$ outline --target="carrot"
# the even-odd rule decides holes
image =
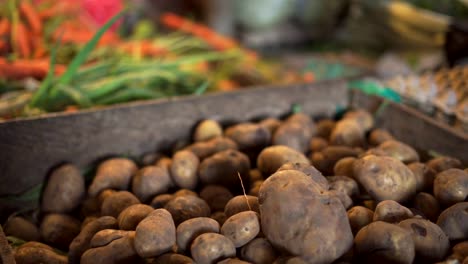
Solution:
[[[16,63],[8,63],[0,61],[0,77],[12,80],[22,79],[27,77],[31,77],[39,79],[43,79],[47,73],[47,71],[44,67],[37,65],[19,65]]]
[[[19,7],[22,16],[24,16],[32,30],[33,33],[38,33],[42,32],[42,26],[43,28],[42,22],[38,13],[37,12],[29,2],[23,1],[22,1]]]
[[[15,39],[13,39],[13,43],[15,47],[15,49],[21,57],[29,57],[31,54],[31,45],[29,37],[29,34],[25,25],[20,22],[16,26],[16,34],[14,34]]]
[[[8,42],[6,40],[0,39],[0,53],[6,52],[8,49]]]
[[[6,18],[4,18],[0,20],[0,36],[7,35],[9,34],[11,29],[11,25],[10,21]]]

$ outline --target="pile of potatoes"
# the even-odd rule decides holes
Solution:
[[[43,192],[40,212],[37,223],[22,214],[10,217],[4,226],[5,234],[28,241],[13,250],[17,264],[30,263],[232,263],[281,263],[468,263],[468,171],[456,158],[442,156],[424,162],[412,147],[395,139],[389,132],[374,127],[373,116],[361,109],[347,112],[339,121],[329,119],[315,120],[304,114],[294,114],[283,120],[269,118],[256,122],[241,123],[224,128],[215,120],[204,120],[196,126],[191,144],[178,149],[170,157],[152,153],[144,156],[139,164],[128,158],[111,158],[100,163],[89,187],[78,168],[71,164],[60,166],[51,173]]]

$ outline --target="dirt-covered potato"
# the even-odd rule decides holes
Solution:
[[[353,205],[353,201],[350,196],[349,196],[345,193],[341,191],[335,190],[329,190],[328,192],[328,196],[329,195],[338,199],[339,199],[343,206],[346,210],[352,207]]]
[[[411,147],[410,146],[399,141],[393,140],[389,140],[384,142],[377,147],[378,151],[377,153],[382,153],[380,154],[385,155],[397,159],[406,164],[409,164],[415,162],[419,162],[420,158],[419,159],[419,154]]]
[[[329,140],[330,135],[334,128],[336,124],[335,121],[334,121],[330,119],[322,119],[316,123],[316,136]]]
[[[23,217],[19,216],[13,216],[15,217],[10,217],[4,225],[3,230],[6,236],[12,236],[16,237],[25,241],[39,241],[40,237],[39,229],[34,223],[27,219]]]
[[[340,145],[351,147],[357,147],[365,145],[365,131],[359,124],[356,120],[352,119],[344,119],[337,122],[330,135],[329,141],[331,145]]]
[[[190,249],[190,246],[194,239],[200,235],[206,233],[219,233],[220,229],[220,225],[216,220],[206,217],[196,217],[198,218],[193,218],[185,221],[178,225],[176,230],[177,244],[179,250],[185,251]]]
[[[423,163],[415,162],[408,165],[407,164],[408,167],[413,173],[416,179],[416,190],[417,192],[426,191],[432,190],[433,182],[434,182],[435,174],[434,170],[433,170],[425,164]]]
[[[171,250],[171,249],[176,243],[176,229],[171,213],[164,209],[156,209],[138,224],[135,233],[134,247],[139,256],[145,258],[152,257],[156,257]]]
[[[14,253],[15,262],[18,264],[35,264],[39,263],[62,264],[68,264],[67,256],[59,254],[51,247],[45,244],[37,242],[27,242],[16,249]]]
[[[223,132],[221,125],[215,120],[209,119],[207,119],[202,121],[197,125],[193,134],[193,141],[198,142],[202,141],[206,141],[216,137],[222,136]]]
[[[399,223],[398,226],[404,229],[411,234],[415,247],[416,259],[422,263],[433,263],[442,260],[446,256],[449,251],[450,247],[449,239],[444,233],[439,226],[427,220],[421,219],[408,219]]]
[[[371,197],[379,202],[385,200],[393,200],[399,203],[402,203],[412,198],[416,193],[416,180],[410,169],[398,160],[391,157],[368,155],[355,161],[353,165],[353,171],[354,177],[358,182],[366,191]]]
[[[74,238],[69,247],[68,255],[68,259],[70,264],[79,263],[82,255],[85,251],[89,249],[90,247],[91,240],[96,233],[102,230],[109,229],[114,229],[118,227],[117,221],[114,217],[108,216],[103,216],[89,223],[85,226],[83,226],[79,234]]]
[[[73,165],[67,164],[61,166],[54,170],[50,176],[42,195],[42,201],[41,208],[43,212],[52,213],[68,213],[77,207],[82,201],[85,195],[85,181],[79,170]]]
[[[374,213],[373,217],[373,221],[382,221],[390,223],[398,223],[406,219],[413,217],[411,210],[396,202],[391,200],[386,200],[377,204]]]
[[[156,166],[146,166],[138,171],[132,180],[132,191],[139,200],[145,202],[152,198],[156,195],[166,193],[169,189],[172,184],[170,175],[166,170],[160,167]]]
[[[225,211],[218,211],[213,213],[212,213],[210,217],[211,218],[218,222],[220,226],[222,226],[226,220],[228,218],[224,212]]]
[[[244,151],[258,151],[270,144],[271,138],[271,134],[267,127],[263,126],[259,124],[249,123],[241,123],[229,127],[225,130],[224,134],[226,137],[231,139],[238,144],[239,150]]]
[[[231,149],[236,151],[238,148],[237,144],[232,140],[228,138],[224,137],[216,137],[206,141],[193,143],[185,148],[185,150],[188,150],[194,153],[201,160],[202,160],[216,153],[227,150]]]
[[[450,241],[463,240],[468,240],[468,202],[460,202],[444,210],[440,215],[437,221],[437,225],[441,227],[445,234],[449,237]]]
[[[369,131],[374,125],[374,119],[372,115],[368,112],[362,109],[357,109],[347,112],[343,117],[343,119],[348,119],[355,120],[360,126],[364,131]]]
[[[280,248],[288,254],[306,259],[311,263],[331,263],[345,253],[352,245],[353,237],[344,207],[338,199],[321,190],[318,184],[313,181],[310,177],[299,171],[293,170],[286,170],[277,172],[264,181],[260,189],[259,198],[262,233],[276,248]]]
[[[154,264],[195,264],[195,262],[189,257],[180,254],[172,253],[167,253],[160,256],[156,258],[155,257],[152,261],[148,261],[147,263]]]
[[[179,196],[174,198],[167,203],[164,208],[171,214],[176,226],[185,221],[192,218],[199,217],[209,217],[211,213],[210,207],[208,205],[204,200],[198,197],[188,195],[184,196]]]
[[[174,197],[185,196],[192,196],[199,197],[197,192],[187,189],[180,189],[174,193],[173,194]]]
[[[200,163],[199,159],[192,151],[183,150],[175,153],[172,159],[170,170],[172,179],[178,187],[192,190],[195,189],[198,183],[198,176],[197,174]]]
[[[305,163],[290,163],[290,162],[282,165],[278,170],[278,171],[287,170],[296,170],[302,172],[308,176],[312,178],[312,180],[316,182],[318,184],[324,189],[322,190],[328,190],[329,188],[329,184],[327,178],[324,177],[320,171],[319,171],[313,166],[309,164]]]
[[[340,176],[346,176],[352,178],[354,178],[353,171],[353,165],[356,158],[352,157],[346,157],[337,161],[334,166],[333,171],[333,175]]]
[[[282,123],[276,130],[273,136],[272,141],[273,145],[284,145],[303,153],[307,152],[309,148],[309,142],[315,132],[315,126],[312,120],[308,116],[304,114],[299,113],[292,115]]]
[[[372,222],[374,213],[373,211],[365,207],[361,206],[354,206],[347,211],[347,214],[353,234],[357,234],[358,231]]]
[[[345,194],[351,198],[356,198],[359,194],[359,188],[357,182],[353,179],[349,177],[345,176],[331,176],[326,178],[328,180],[329,184],[330,190],[335,190],[341,192]]]
[[[223,186],[217,185],[206,185],[200,192],[200,198],[201,198],[206,201],[210,208],[212,212],[224,210],[225,206],[228,202],[229,200],[233,198],[233,196],[229,189]]]
[[[142,204],[135,204],[128,207],[121,212],[118,217],[117,222],[118,220],[118,225],[121,230],[135,230],[138,224],[152,212],[154,211],[154,208],[148,205]]]
[[[260,121],[259,124],[265,127],[269,130],[271,135],[273,135],[276,130],[282,122],[279,120],[275,118],[267,118]]]
[[[234,244],[236,248],[242,247],[256,237],[260,231],[260,225],[257,213],[253,211],[244,211],[229,217],[221,227],[221,234],[230,239]]]
[[[458,202],[462,202],[466,200],[468,196],[468,173],[460,169],[449,169],[444,171],[437,174],[433,184],[434,195],[442,206],[449,206],[454,204]]]
[[[123,231],[113,230],[115,234],[110,233],[107,239],[105,239],[105,242],[96,245],[91,242],[93,247],[85,251],[81,258],[81,262],[79,262],[83,264],[102,263],[140,263],[140,259],[136,251],[134,246],[135,236],[135,231]],[[95,234],[96,236],[107,230],[103,230]]]
[[[102,203],[101,208],[101,215],[104,216],[108,215],[117,218],[122,211],[128,207],[135,204],[139,204],[140,202],[136,196],[131,193],[127,191],[119,191],[113,193],[106,197]]]
[[[191,254],[196,263],[201,264],[213,264],[225,259],[236,256],[236,249],[232,241],[226,237],[220,234],[214,233],[206,233],[197,237],[193,242],[191,246]]]
[[[80,232],[80,228],[81,224],[79,220],[68,215],[64,214],[47,214],[43,219],[41,223],[40,230],[41,236],[44,242],[48,244],[58,248],[67,250],[69,246],[72,241]]]
[[[289,162],[294,163],[301,163],[310,164],[310,162],[304,154],[286,146],[279,145],[275,146],[271,146],[264,149],[259,155],[257,161],[257,168],[261,171],[263,175],[267,177],[275,172],[284,164]]]
[[[434,158],[430,160],[426,163],[428,167],[432,169],[436,174],[441,172],[452,168],[463,169],[463,167],[461,161],[455,158],[446,156],[442,156],[440,157]]]
[[[107,160],[103,162],[98,166],[96,174],[88,190],[89,196],[95,196],[99,194],[102,190],[106,189],[127,190],[131,182],[131,178],[137,171],[137,167],[135,163],[131,160],[126,158],[113,158]]]
[[[220,264],[249,264],[251,263],[235,258],[229,258],[225,259],[216,263]]]
[[[269,243],[267,239],[263,238],[256,238],[251,241],[241,248],[241,252],[240,255],[242,259],[251,262],[249,263],[262,264],[272,264],[277,257],[277,254],[273,246]]]
[[[241,185],[239,177],[240,176],[245,185],[248,183],[250,166],[250,161],[248,157],[241,152],[234,150],[225,150],[203,160],[199,167],[199,173],[200,181],[205,184],[217,184],[225,186],[234,190],[241,190]]]
[[[381,144],[386,141],[390,140],[394,140],[394,138],[388,131],[384,129],[376,128],[377,129],[373,129],[370,133],[368,139],[369,144],[373,146],[377,146]]]
[[[440,213],[440,207],[439,203],[436,198],[432,195],[428,193],[423,192],[419,192],[415,197],[413,201],[413,207],[418,210],[428,219],[433,222],[436,222],[438,217]]]
[[[245,196],[244,195],[234,196],[231,200],[229,200],[224,209],[224,212],[227,217],[230,217],[238,213],[245,211],[251,211],[251,210],[255,212],[260,213],[259,206],[258,198],[254,196],[249,195]]]
[[[312,152],[317,152],[321,151],[328,146],[328,141],[325,139],[321,137],[312,137],[310,141],[309,142],[309,150]]]
[[[343,146],[329,146],[319,152],[312,153],[311,157],[312,165],[314,166],[326,176],[332,175],[334,168],[335,164],[340,160],[347,157],[356,157],[359,155],[359,151],[355,149],[349,147]]]
[[[354,240],[357,263],[393,263],[412,264],[415,257],[415,246],[410,233],[404,229],[396,225],[380,221],[377,221],[369,224],[361,229],[357,234]]]

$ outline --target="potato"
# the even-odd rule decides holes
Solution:
[[[164,209],[156,209],[137,225],[134,244],[137,254],[143,258],[156,257],[164,253],[169,252],[176,243],[176,228],[170,212]]]
[[[372,115],[368,112],[362,109],[355,109],[357,110],[350,111],[346,113],[343,117],[343,119],[350,119],[356,121],[359,125],[364,131],[369,131],[374,125],[374,119]]]
[[[438,173],[434,181],[434,195],[442,206],[449,206],[454,204],[458,202],[462,202],[466,200],[468,196],[468,173],[460,169],[448,169],[448,170]]]
[[[101,203],[102,203],[98,197],[87,197],[82,203],[80,208],[80,212],[81,216],[85,217],[100,216]]]
[[[340,200],[341,203],[346,210],[352,207],[353,205],[353,200],[345,193],[341,191],[335,190],[329,190],[327,193],[329,196],[334,197]]]
[[[220,226],[225,222],[227,218],[226,214],[222,211],[219,211],[212,213],[210,217],[211,218],[218,222]]]
[[[303,114],[293,114],[278,127],[275,132],[273,136],[272,141],[273,145],[284,145],[303,153],[307,152],[309,147],[308,145],[310,140],[315,132],[315,126],[313,122],[307,115]]]
[[[88,224],[93,221],[99,218],[98,216],[90,216],[86,217],[82,222],[81,225],[81,229]]]
[[[263,176],[260,170],[258,169],[251,169],[249,172],[249,181],[250,183],[254,183],[256,181],[264,180]]]
[[[335,121],[334,121],[330,119],[322,119],[316,123],[316,136],[326,139],[328,139],[336,124]]]
[[[131,160],[126,158],[113,158],[105,161],[100,164],[97,169],[96,175],[93,180],[89,187],[88,192],[90,196],[95,196],[99,194],[102,190],[106,189],[127,190],[130,184],[132,176],[137,172],[137,167],[135,163]]]
[[[121,212],[118,217],[117,222],[118,220],[118,225],[121,230],[135,230],[138,224],[152,212],[154,211],[154,208],[148,205],[142,204],[135,204],[128,207]]]
[[[321,151],[328,146],[328,141],[325,139],[321,137],[312,137],[310,141],[309,142],[309,150],[312,152],[319,152]]]
[[[365,143],[365,130],[360,126],[358,122],[352,119],[345,119],[338,121],[333,129],[329,139],[331,145],[338,145],[343,146],[354,147],[363,146]]]
[[[461,242],[455,245],[452,250],[454,255],[455,255],[458,257],[459,261],[463,261],[467,256],[468,258],[468,241],[463,241],[465,242]]]
[[[170,176],[166,170],[160,167],[154,166],[146,166],[138,171],[132,180],[132,191],[139,200],[145,202],[152,198],[156,195],[166,193],[169,189],[172,184]]]
[[[413,148],[408,145],[398,141],[394,140],[390,140],[384,142],[377,147],[379,151],[386,155],[394,158],[397,159],[406,164],[409,164],[415,162],[419,162],[420,159],[418,154]]]
[[[114,217],[108,216],[103,216],[91,222],[85,226],[83,226],[79,234],[74,238],[69,247],[68,258],[70,264],[76,263],[80,263],[80,260],[83,253],[90,248],[91,240],[96,233],[102,230],[107,229],[113,229],[118,227],[117,221]]]
[[[4,232],[6,236],[12,236],[16,237],[25,241],[39,241],[40,235],[38,227],[33,223],[27,219],[23,217],[19,216],[13,216],[15,217],[10,217],[7,221],[4,226]]]
[[[206,201],[212,211],[220,211],[224,210],[225,206],[229,200],[233,198],[233,196],[231,192],[226,187],[218,185],[206,185],[200,192],[200,198],[201,198]]]
[[[438,218],[437,223],[448,237],[450,241],[463,240],[468,240],[468,202],[460,202],[446,209],[442,212]]]
[[[198,142],[202,141],[206,141],[216,137],[222,136],[223,132],[221,125],[215,120],[208,119],[201,121],[196,127],[193,136],[193,141]]]
[[[249,264],[251,263],[235,258],[228,258],[218,262],[218,264]]]
[[[262,180],[257,181],[253,182],[253,184],[251,184],[251,187],[248,193],[248,195],[254,196],[258,196],[258,193],[262,183],[265,181]]]
[[[260,189],[259,196],[260,211],[262,232],[275,248],[279,248],[292,255],[306,259],[311,263],[331,263],[345,253],[352,245],[353,238],[350,226],[346,216],[346,211],[339,200],[325,192],[308,176],[301,172],[294,170],[285,170],[277,172],[264,181]]]
[[[242,247],[243,246],[254,239],[258,235],[260,231],[260,225],[257,213],[253,211],[245,211],[236,214],[228,218],[222,226],[221,229],[221,234],[230,239],[234,244],[236,248]]]
[[[170,194],[161,194],[154,197],[150,204],[151,206],[152,207],[156,209],[160,208],[164,208],[164,207],[169,201],[175,197],[174,195]]]
[[[349,177],[343,176],[332,176],[325,178],[328,180],[329,184],[329,189],[331,190],[335,190],[341,192],[345,194],[351,198],[356,198],[359,194],[359,188],[357,182],[353,179]]]
[[[195,189],[198,183],[198,177],[197,173],[200,162],[199,158],[192,152],[187,150],[183,150],[175,153],[173,157],[170,169],[171,175],[175,183],[178,187],[192,190]]]
[[[37,242],[27,242],[16,249],[14,256],[14,262],[10,263],[25,264],[35,264],[39,263],[56,264],[68,264],[67,256],[61,255],[56,252],[53,248],[41,243]],[[5,262],[3,263],[7,264],[10,262]]]
[[[407,201],[413,197],[416,193],[416,180],[411,170],[398,160],[390,157],[369,155],[355,161],[353,165],[353,171],[354,177],[363,187],[371,197],[379,202],[385,200],[393,200],[400,203]]]
[[[386,141],[393,140],[394,140],[394,138],[388,131],[384,129],[376,128],[377,129],[373,129],[370,133],[368,139],[369,144],[373,146],[377,146],[381,144]]]
[[[279,120],[275,118],[267,118],[260,121],[259,124],[265,127],[269,130],[271,135],[273,135],[276,130],[280,125],[282,122]]]
[[[154,165],[167,171],[167,172],[170,176],[170,168],[172,163],[172,159],[168,157],[163,157],[159,159]],[[174,183],[175,182],[171,181],[171,184],[174,185]],[[173,187],[172,185],[171,187]]]
[[[310,164],[309,160],[301,153],[289,147],[285,146],[277,145],[279,146],[271,146],[264,149],[259,155],[257,159],[257,166],[264,176],[268,176],[272,174],[278,170],[282,165],[289,162],[294,163],[301,163]]]
[[[134,231],[130,231],[111,229],[105,229],[95,233],[90,242],[91,249],[92,248],[101,247],[107,245],[112,241],[123,237],[131,233],[134,233]]]
[[[412,263],[415,257],[415,246],[410,233],[404,229],[395,225],[381,221],[377,221],[369,224],[361,229],[357,234],[354,240],[355,246],[355,251],[358,263],[405,263],[409,264]]]
[[[406,219],[413,217],[413,213],[407,208],[394,201],[390,200],[384,200],[386,201],[379,202],[376,207],[374,213],[373,217],[373,221],[382,221],[390,223],[398,223]]]
[[[202,234],[207,233],[219,233],[220,229],[219,223],[213,219],[206,217],[198,217],[187,220],[183,222],[177,227],[176,231],[177,243],[178,249],[185,251],[190,249],[190,246],[195,238]]]
[[[84,252],[81,258],[81,264],[102,263],[141,263],[140,259],[137,254],[134,246],[135,236],[135,231],[120,231],[118,236],[112,238],[102,245],[91,248]],[[96,235],[102,232],[106,230],[103,230],[96,234]]]
[[[232,140],[228,138],[224,137],[217,137],[206,141],[193,143],[193,144],[186,147],[185,150],[188,150],[194,153],[201,160],[206,158],[219,152],[231,149],[236,151],[238,148],[237,144]]]
[[[174,193],[174,197],[183,196],[188,196],[186,195],[192,196],[199,197],[197,193],[191,190],[187,189],[180,189]]]
[[[191,254],[195,262],[199,264],[211,264],[227,258],[236,256],[236,250],[233,242],[226,237],[222,235],[215,233],[206,233],[197,237],[193,242],[191,246]]]
[[[341,159],[336,162],[333,168],[333,175],[340,176],[346,176],[352,178],[354,178],[353,171],[353,165],[356,158],[352,157],[346,157]]]
[[[243,195],[233,197],[231,200],[229,200],[224,209],[224,212],[227,217],[230,217],[238,213],[245,211],[251,211],[251,210],[255,212],[260,213],[258,199],[257,197],[249,195],[247,195],[247,197]]]
[[[324,149],[320,152],[313,153],[311,157],[312,164],[320,171],[327,176],[333,174],[333,170],[336,163],[340,160],[347,157],[356,157],[360,154],[358,151],[349,147],[343,146],[329,146]]]
[[[374,213],[373,211],[365,207],[361,206],[355,206],[350,209],[347,212],[348,219],[350,223],[351,228],[354,235],[365,226],[366,226],[372,222]]]
[[[80,221],[68,215],[62,214],[46,214],[41,223],[40,230],[41,236],[44,242],[55,247],[62,249],[67,249],[72,241],[80,232]]]
[[[186,256],[180,254],[172,253],[168,253],[161,255],[153,260],[153,261],[147,263],[158,264],[195,264],[195,262],[190,258]]]
[[[433,158],[427,162],[427,166],[433,170],[436,174],[441,172],[452,168],[463,169],[463,167],[461,161],[455,158],[446,156],[442,156],[442,157]]]
[[[117,218],[122,211],[128,207],[135,204],[139,204],[140,202],[137,197],[136,197],[131,193],[127,191],[119,191],[112,194],[105,198],[101,206],[101,215],[106,216],[108,215]]]
[[[428,193],[421,192],[416,195],[416,196],[413,201],[413,205],[415,209],[419,210],[425,217],[433,222],[436,222],[438,217],[440,213],[440,207],[439,203],[436,198],[432,195]]]
[[[68,213],[75,209],[82,201],[85,195],[85,181],[79,170],[73,165],[67,164],[59,167],[53,171],[42,194],[42,204],[41,208],[43,212],[52,213]]]
[[[328,190],[329,189],[329,185],[327,179],[323,176],[321,172],[319,171],[313,166],[307,163],[290,163],[290,162],[282,165],[278,170],[278,171],[287,170],[296,170],[302,172],[308,176],[315,182],[324,190]]]
[[[273,263],[277,256],[275,249],[272,246],[267,239],[263,238],[256,238],[242,247],[240,255],[242,259],[256,264],[268,264]]]
[[[270,132],[266,127],[259,124],[249,123],[239,123],[239,124],[231,126],[226,129],[224,133],[226,137],[231,139],[236,142],[240,150],[244,152],[253,151],[257,151],[269,145],[271,140],[272,136]]]
[[[411,234],[415,247],[416,259],[422,262],[423,261],[426,263],[433,263],[441,260],[446,256],[449,251],[450,247],[449,239],[444,233],[439,226],[427,220],[421,219],[408,219],[399,223],[398,226],[404,229]]]
[[[250,162],[248,157],[244,154],[235,150],[227,150],[218,153],[202,161],[199,167],[199,173],[200,181],[205,184],[218,184],[238,191],[242,190],[239,176],[243,179],[244,185],[248,185],[248,181],[250,166]]]
[[[429,167],[425,164],[423,163],[415,162],[408,165],[407,165],[409,169],[413,172],[413,174],[416,178],[416,190],[417,192],[424,191],[428,191],[432,189],[433,184],[435,176],[435,172]]]
[[[187,195],[185,196],[180,196],[176,197],[168,202],[164,208],[171,214],[176,226],[185,221],[192,218],[201,217],[208,217],[211,213],[210,208],[206,202],[202,199],[194,196]]]

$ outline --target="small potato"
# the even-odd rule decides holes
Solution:
[[[236,151],[238,148],[237,144],[232,140],[228,138],[224,137],[217,137],[206,141],[193,143],[193,144],[186,147],[185,150],[188,150],[194,153],[201,160],[202,160],[219,152],[231,149]]]
[[[248,193],[248,195],[254,196],[258,196],[259,190],[261,186],[261,184],[265,181],[261,180],[259,181],[257,181],[252,184],[251,183],[251,187]]]
[[[432,189],[433,184],[435,176],[435,172],[429,167],[425,164],[423,163],[415,162],[408,165],[407,164],[408,167],[413,173],[416,178],[417,185],[416,186],[416,190],[417,192],[424,191],[428,191]]]
[[[135,236],[135,231],[120,231],[118,236],[114,237],[106,243],[102,245],[91,248],[85,251],[81,258],[81,264],[108,263],[139,263],[140,259],[137,254],[134,246]]]
[[[437,225],[441,227],[444,232],[449,238],[450,241],[463,240],[468,240],[468,202],[460,202],[444,210],[440,215],[437,221]]]
[[[354,178],[353,171],[353,165],[356,158],[352,157],[346,157],[337,161],[334,166],[333,171],[333,175],[340,176],[346,176],[352,178]]]
[[[95,233],[90,242],[90,247],[92,248],[101,247],[107,245],[114,240],[121,238],[129,234],[130,233],[134,233],[134,231],[130,231],[111,229],[104,229]]]
[[[220,226],[222,226],[226,220],[227,218],[226,214],[222,211],[218,211],[213,213],[212,213],[210,217],[211,218],[218,222]]]
[[[460,169],[449,169],[437,174],[434,183],[434,195],[442,206],[449,206],[454,204],[458,202],[462,202],[466,200],[468,196],[468,173]]]
[[[320,171],[326,176],[333,174],[333,170],[336,163],[340,160],[347,157],[356,157],[359,155],[359,151],[356,150],[349,147],[343,146],[329,146],[324,149],[320,152],[313,153],[311,157],[312,164]]]
[[[279,120],[275,118],[267,118],[260,121],[259,124],[265,127],[269,130],[271,135],[273,135],[276,130],[280,125],[282,122]]]
[[[225,136],[231,139],[236,142],[240,150],[244,152],[253,151],[257,151],[269,145],[271,140],[271,135],[270,131],[266,127],[259,124],[249,123],[242,123],[228,127],[225,131]]]
[[[81,216],[85,217],[100,216],[101,203],[103,202],[97,197],[88,197],[82,202],[81,206],[80,211]]]
[[[365,130],[360,126],[358,122],[352,119],[343,119],[338,121],[333,129],[329,139],[331,145],[336,145],[352,147],[357,147],[365,145]]]
[[[68,264],[67,256],[58,254],[53,248],[48,246],[48,245],[37,242],[27,242],[16,249],[14,256],[14,261],[18,264],[35,264],[39,263],[62,264]],[[4,262],[6,264],[9,262]]]
[[[388,156],[395,158],[406,164],[409,164],[415,162],[419,162],[420,159],[418,154],[413,148],[408,145],[398,141],[394,140],[390,140],[384,142],[377,147],[379,151],[380,151]]]
[[[353,205],[353,201],[350,196],[349,196],[345,193],[341,191],[335,190],[330,190],[326,193],[331,196],[336,198],[340,200],[341,203],[346,210],[352,207]]]
[[[225,222],[221,228],[221,234],[230,239],[234,244],[236,248],[242,247],[256,237],[260,231],[260,225],[257,213],[253,211],[245,211],[234,215],[228,218]]]
[[[226,237],[222,235],[214,233],[206,233],[197,237],[192,244],[191,249],[191,254],[196,263],[201,264],[213,264],[219,261],[227,258],[236,256],[236,249],[232,241]]]
[[[187,195],[185,196],[180,196],[176,197],[168,202],[164,208],[171,214],[176,226],[185,221],[192,218],[201,217],[208,217],[211,213],[210,208],[206,202],[202,199],[194,196]]]
[[[233,198],[233,196],[231,192],[226,187],[218,185],[206,185],[200,192],[200,198],[201,198],[207,202],[207,203],[210,207],[211,211],[219,211],[224,210],[225,206],[229,200]]]
[[[307,115],[303,114],[296,114],[292,115],[278,127],[273,136],[272,141],[273,145],[284,145],[303,153],[307,152],[310,140],[315,132],[315,126],[313,122]]]
[[[193,136],[193,141],[198,142],[202,141],[206,141],[216,137],[222,136],[223,132],[221,125],[215,120],[208,119],[201,121],[196,127]]]
[[[438,217],[440,213],[440,207],[439,203],[436,198],[432,195],[428,193],[420,192],[415,197],[413,201],[413,205],[415,209],[419,210],[425,217],[433,222],[436,222]]]
[[[140,202],[137,197],[136,197],[131,193],[127,191],[119,191],[112,194],[105,198],[101,206],[101,215],[106,216],[108,215],[117,218],[122,211],[128,207],[135,204],[139,204]]]
[[[450,157],[446,156],[442,156],[442,157],[433,158],[427,162],[427,166],[433,170],[436,174],[441,172],[452,168],[463,169],[463,167],[461,161],[455,158]]]
[[[373,217],[373,221],[382,221],[390,223],[398,223],[406,219],[413,217],[413,214],[410,209],[407,208],[394,201],[390,200],[386,200],[377,204],[374,213]]]
[[[183,222],[178,226],[176,230],[177,242],[178,249],[185,251],[189,249],[191,244],[195,238],[202,234],[207,233],[219,233],[220,229],[219,223],[213,219],[206,217],[198,217],[187,220]]]
[[[195,262],[190,258],[186,256],[180,254],[172,253],[167,253],[162,255],[161,255],[153,260],[152,262],[148,262],[146,263],[159,264],[195,264]]]
[[[91,184],[88,190],[89,196],[95,196],[99,194],[102,190],[106,189],[127,190],[130,184],[132,176],[137,172],[137,167],[135,163],[131,160],[126,158],[112,158],[114,159],[109,159],[101,163],[98,167],[96,175]]]
[[[187,189],[181,189],[177,191],[173,194],[175,196],[173,197],[184,196],[188,196],[186,195],[192,196],[199,197],[197,193],[191,190]]]
[[[394,138],[388,131],[384,129],[383,129],[378,128],[374,129],[370,132],[368,140],[369,144],[373,146],[377,146],[381,144],[386,141],[393,140],[394,140]]]
[[[461,242],[455,245],[452,250],[455,255],[460,256],[461,261],[467,257],[468,257],[468,241],[463,241],[465,242]]]
[[[326,178],[329,182],[330,190],[335,190],[343,193],[352,198],[356,198],[359,194],[359,188],[357,182],[353,179],[349,177],[343,176],[331,176]]]
[[[399,223],[398,226],[406,230],[411,234],[413,241],[415,245],[416,259],[420,261],[424,261],[426,263],[433,263],[437,261],[441,261],[446,256],[449,251],[450,247],[449,239],[444,233],[439,226],[427,220],[421,219],[408,219]]]
[[[143,204],[135,204],[128,207],[121,212],[118,217],[117,222],[118,220],[118,225],[121,230],[135,230],[138,224],[152,212],[154,211],[154,208],[150,206]]]
[[[273,263],[277,256],[276,252],[272,245],[268,241],[267,239],[263,238],[256,238],[241,248],[241,258],[252,263],[261,264],[268,264]]]
[[[170,194],[161,194],[154,197],[150,204],[151,206],[152,207],[156,209],[160,208],[164,208],[164,207],[169,201],[175,197],[174,195]]]
[[[256,182],[254,181],[264,180],[263,176],[260,170],[258,169],[251,169],[249,172],[249,182],[251,183]]]
[[[247,199],[245,195],[240,195],[232,198],[226,205],[224,209],[224,212],[228,218],[238,213],[245,211],[251,211],[251,210],[255,212],[260,213],[259,207],[258,198],[254,196],[247,195]]]
[[[285,146],[278,145],[276,146],[271,146],[264,149],[259,155],[257,159],[257,166],[264,176],[268,176],[272,174],[278,170],[282,165],[289,162],[294,163],[301,163],[310,164],[310,162],[302,153],[295,150],[289,147]]]
[[[157,160],[157,161],[154,165],[167,171],[170,176],[170,167],[172,163],[172,159],[164,156]],[[173,181],[172,184],[174,184]]]
[[[199,158],[192,152],[187,150],[183,150],[175,153],[172,159],[170,170],[172,178],[178,187],[192,190],[195,189],[198,183],[198,177],[197,173],[200,162]]]
[[[325,139],[321,137],[312,137],[309,143],[309,150],[312,152],[319,152],[321,151],[328,146],[328,141]]]
[[[278,171],[287,170],[296,170],[301,172],[312,178],[312,180],[318,184],[323,190],[327,190],[329,189],[329,185],[327,179],[322,174],[322,173],[313,166],[307,163],[290,163],[290,162],[282,165],[278,170]]]
[[[169,189],[172,184],[170,175],[168,173],[165,169],[155,166],[147,166],[139,170],[135,175],[132,180],[132,191],[139,200],[144,202],[147,201],[156,195],[166,193]]]
[[[40,227],[40,231],[42,239],[48,244],[52,245],[58,248],[67,250],[69,246],[72,241],[80,232],[80,221],[68,215],[62,214],[47,214],[43,219]]]
[[[10,217],[4,225],[3,230],[6,236],[13,236],[21,239],[25,241],[39,241],[40,235],[38,227],[33,223],[27,219],[23,217],[19,216]]]
[[[328,139],[336,124],[335,121],[334,121],[330,119],[325,119],[318,121],[316,124],[316,136],[326,139]]]
[[[81,229],[91,222],[99,218],[98,216],[90,216],[86,217],[82,222],[81,225]]]
[[[353,207],[347,211],[347,215],[349,220],[352,231],[354,235],[365,226],[366,226],[372,222],[374,213],[373,211],[365,207],[361,206],[355,206]]]
[[[218,262],[218,264],[249,264],[251,263],[235,258],[228,258]]]
[[[361,229],[357,234],[354,240],[357,263],[398,263],[411,264],[415,257],[415,245],[409,232],[402,228],[392,224],[380,221],[377,221],[369,224]]]
[[[156,209],[137,225],[134,244],[135,249],[139,256],[143,258],[156,257],[164,253],[169,252],[176,243],[176,228],[170,212],[164,209]]]
[[[372,115],[368,112],[362,109],[355,109],[357,110],[350,111],[346,113],[343,117],[343,119],[348,119],[355,120],[360,126],[364,131],[369,131],[374,125],[374,119]]]
[[[68,258],[70,264],[76,263],[80,263],[80,260],[83,253],[90,248],[91,240],[96,233],[102,230],[107,229],[113,229],[118,227],[117,221],[114,217],[108,216],[103,216],[91,222],[82,228],[79,234],[74,238],[69,247]]]
[[[79,170],[73,165],[67,164],[61,166],[53,171],[42,194],[42,206],[41,208],[43,212],[52,213],[67,213],[75,209],[82,201],[85,195],[85,181]]]

